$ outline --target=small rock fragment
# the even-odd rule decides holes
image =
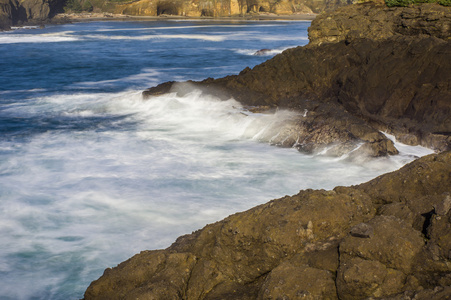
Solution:
[[[351,228],[350,232],[351,236],[357,237],[360,238],[370,238],[373,234],[373,227],[365,223],[361,223]]]

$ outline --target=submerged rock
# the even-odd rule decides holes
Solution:
[[[102,277],[92,283],[85,293],[85,299],[273,299],[281,298],[294,299],[305,297],[312,299],[361,299],[371,297],[394,298],[406,295],[450,295],[451,275],[450,253],[451,249],[451,211],[442,216],[435,213],[434,208],[447,203],[451,187],[451,151],[424,157],[394,172],[379,177],[367,183],[352,187],[337,187],[332,191],[316,190],[304,190],[293,196],[274,200],[244,212],[238,213],[186,236],[182,236],[166,250],[144,251],[112,269],[107,269]],[[386,208],[396,204],[412,212],[412,218],[397,217]],[[411,219],[423,219],[421,226],[416,226]],[[430,211],[429,217],[423,218]]]
[[[257,51],[252,55],[261,56],[266,55],[270,53],[271,51],[271,49],[262,49]]]

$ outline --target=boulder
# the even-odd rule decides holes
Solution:
[[[316,299],[362,299],[367,298],[402,299],[407,295],[427,296],[434,297],[448,295],[451,282],[450,245],[451,211],[449,207],[449,195],[451,191],[451,151],[420,158],[397,171],[381,176],[367,183],[352,187],[337,187],[331,191],[319,190],[304,190],[293,196],[287,196],[236,214],[193,233],[179,238],[167,250],[144,251],[114,268],[106,270],[101,278],[91,283],[85,294],[85,299],[293,299],[301,298]],[[421,215],[424,199],[428,199],[433,209],[420,228],[415,228],[411,220]],[[401,206],[394,210],[393,203],[408,207],[412,216],[407,218],[403,214],[395,215],[392,211],[401,211]],[[418,187],[411,193],[404,192],[416,183]],[[417,183],[425,174],[429,175],[425,183]],[[380,201],[388,196],[393,201]]]
[[[5,30],[9,30],[12,24],[11,15],[11,5],[9,0],[0,0],[0,31]]]

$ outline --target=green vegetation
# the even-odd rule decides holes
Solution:
[[[75,12],[73,13],[78,13],[82,11],[82,7],[79,1],[77,0],[68,0],[66,3],[65,7],[64,5],[64,10],[66,13]]]
[[[89,12],[93,11],[93,6],[89,0],[84,0],[86,1],[80,0],[69,0],[65,3],[67,4],[64,7],[64,11],[67,13],[72,13]]]
[[[404,7],[412,4],[427,3],[437,3],[444,6],[451,6],[451,0],[385,0],[386,5],[389,7]]]

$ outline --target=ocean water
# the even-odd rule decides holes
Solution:
[[[141,90],[169,80],[194,80],[236,74],[247,66],[252,67],[291,47],[306,44],[309,22],[277,21],[169,21],[99,22],[68,24],[0,33],[0,299],[80,299],[90,282],[98,278],[105,268],[114,266],[142,250],[166,248],[178,237],[237,212],[306,188],[329,189],[335,186],[357,184],[398,168],[415,158],[433,152],[425,148],[401,145],[402,154],[395,157],[350,162],[343,158],[330,158],[319,155],[304,155],[295,150],[274,147],[258,138],[266,130],[293,114],[281,111],[273,115],[254,114],[244,111],[236,100],[220,101],[211,97],[202,97],[195,91],[181,98],[171,93],[143,101]],[[252,55],[260,49],[272,49],[264,56]]]

